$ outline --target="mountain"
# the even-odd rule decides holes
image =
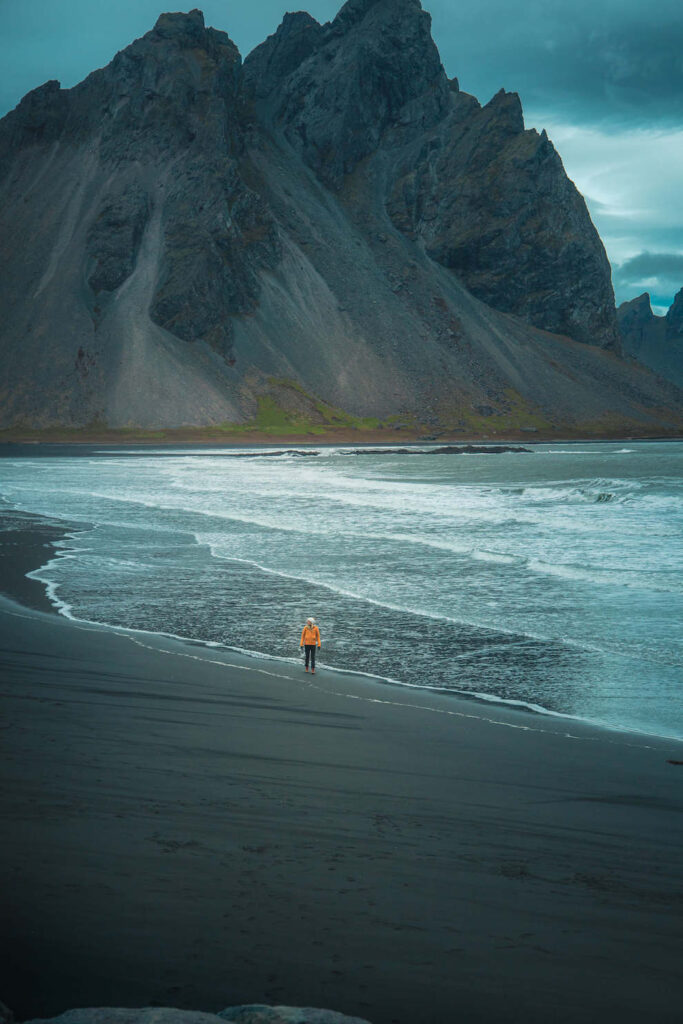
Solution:
[[[682,423],[681,392],[621,357],[609,265],[586,208],[546,134],[525,129],[519,97],[502,91],[483,107],[446,76],[419,0],[349,0],[331,23],[320,25],[306,13],[293,14],[243,62],[227,34],[205,26],[201,11],[162,15],[154,28],[70,91],[51,81],[30,93],[0,123],[1,238],[0,426],[145,427],[218,424],[345,425],[366,421],[475,434],[514,430],[677,431]]]
[[[683,288],[676,295],[670,308],[665,316],[656,316],[651,309],[650,295],[645,293],[630,301],[622,303],[617,310],[618,324],[624,356],[630,357],[647,366],[658,374],[683,388]]]

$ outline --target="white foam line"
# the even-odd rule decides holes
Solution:
[[[480,630],[490,634],[499,634],[524,640],[530,639],[545,643],[559,643],[582,650],[603,651],[599,646],[567,638],[548,637],[518,630],[511,630],[498,626],[490,626],[466,619],[458,619],[439,613],[425,611],[381,601],[322,581],[266,567],[253,560],[217,553],[209,541],[199,539],[203,536],[190,530],[183,531],[179,529],[171,532],[184,533],[193,537],[200,546],[208,547],[212,556],[223,561],[232,562],[248,565],[264,573],[322,588],[339,595],[391,611],[395,611],[427,619]],[[46,588],[48,597],[62,614],[74,621],[91,621],[77,619],[71,614],[72,606],[58,597],[57,592],[60,584],[42,578],[40,574],[49,571],[51,564],[57,564],[59,560],[74,557],[76,552],[90,549],[73,549],[74,554],[61,553],[26,576],[42,583]],[[73,537],[85,531],[75,531],[65,535]],[[102,522],[97,525],[108,525]]]
[[[641,579],[629,579],[625,576],[650,576],[656,573],[661,576],[672,575],[676,583],[679,576],[678,570],[643,569],[634,567],[629,568],[606,566],[587,568],[574,564],[557,562],[553,564],[547,563],[540,559],[530,558],[526,566],[530,572],[586,583],[646,591],[652,593],[681,594],[682,586],[666,586],[664,581],[654,583]]]
[[[69,551],[59,550],[66,546],[68,541],[73,540],[82,535],[94,532],[97,526],[89,523],[90,529],[72,530],[65,532],[62,538],[54,542],[55,555],[41,566],[25,574],[25,577],[40,582],[45,588],[47,597],[57,609],[60,614],[74,622],[80,621],[72,613],[72,607],[69,603],[62,600],[57,594],[60,584],[54,581],[42,578],[41,573],[48,572],[51,566],[57,564],[63,560],[78,560],[78,555],[90,551],[90,548],[69,547]]]
[[[424,611],[383,601],[335,586],[324,581],[269,568],[253,560],[231,555],[224,555],[215,552],[212,545],[207,542],[201,542],[210,547],[213,557],[249,565],[267,574],[302,582],[325,589],[333,593],[392,611],[400,612],[418,617],[481,630],[491,634],[500,634],[525,640],[529,639],[547,643],[559,643],[584,650],[595,650],[602,653],[602,648],[571,639],[543,636],[518,630],[510,630],[497,626],[489,626],[464,619],[457,619],[441,613]]]
[[[659,593],[680,593],[680,588],[648,584],[641,581],[632,582],[609,579],[609,573],[623,573],[621,568],[600,567],[594,570],[560,563],[550,564],[536,558],[527,559],[523,556],[458,545],[403,533],[372,533],[373,539],[425,547],[448,552],[480,562],[514,566],[540,575],[610,586],[623,586]],[[303,529],[248,516],[241,516],[218,511],[204,510],[185,505],[172,505],[148,501],[140,497],[126,497],[88,490],[87,495],[100,499],[173,513],[184,513],[233,522],[266,530],[298,534],[304,533],[328,536],[331,532],[307,527]],[[200,532],[178,526],[171,528],[144,526],[162,532],[185,533],[192,536],[202,545],[208,544],[214,557],[246,562],[266,572],[276,572],[257,563],[218,554]],[[471,621],[454,619],[444,616],[443,621],[459,622],[479,628],[492,629],[510,635],[523,635],[545,641],[556,639],[497,627],[487,627]],[[358,537],[363,531],[334,531],[334,536]],[[339,592],[360,600],[367,600],[382,607],[384,603],[339,590]],[[562,641],[586,649],[600,649],[589,644],[576,641]],[[98,525],[109,525],[115,528],[128,525],[101,519]],[[393,610],[403,610],[411,614],[421,614],[412,609],[386,605]],[[285,577],[314,583],[305,577],[281,573]],[[65,519],[78,519],[75,515],[64,515]],[[439,620],[438,613],[427,616]],[[41,512],[40,515],[56,515]]]
[[[194,531],[175,528],[169,532],[183,533],[193,536],[199,545],[208,547],[213,558],[249,565],[265,573],[315,586],[319,586],[333,593],[390,610],[414,615],[436,621],[443,621],[456,625],[463,625],[509,636],[517,636],[547,642],[559,642],[552,638],[495,627],[487,627],[475,622],[457,619],[438,613],[419,611],[403,606],[382,602],[318,580],[269,568],[253,560],[218,553],[210,541],[200,539],[203,535]],[[26,576],[45,584],[50,599],[66,617],[73,618],[71,614],[71,606],[57,597],[56,592],[59,585],[49,580],[42,579],[39,574],[47,570],[61,558],[72,557],[64,552],[59,554]],[[93,527],[90,520],[82,520],[92,527],[87,531],[73,531],[64,535],[72,538],[83,532],[91,532],[99,525],[121,526],[125,524],[108,523],[101,521]],[[111,500],[146,505],[140,500],[118,497]],[[560,642],[582,648],[586,646],[578,642],[564,640]],[[98,494],[99,497],[108,498],[105,494]],[[66,520],[77,518],[64,516]],[[208,516],[212,513],[200,513]],[[76,551],[89,549],[73,549]],[[162,506],[149,506],[155,508]]]
[[[415,684],[389,677],[352,669],[326,665],[328,671],[365,678],[400,687],[466,697],[519,709],[520,708],[544,715],[575,721],[585,721],[592,724],[589,719],[563,714],[530,702],[504,698],[477,691],[464,690],[453,687],[433,686],[426,684]],[[250,658],[295,664],[299,663],[299,658],[287,658],[262,652],[258,652],[238,646],[225,644],[215,641],[202,640],[164,631],[137,629],[133,631],[147,635],[167,637],[184,643],[195,644],[210,648],[220,648],[234,651]],[[58,583],[41,579],[37,574],[41,570],[35,570],[27,577],[36,579],[45,585],[48,598],[62,615],[75,624],[90,623],[94,626],[128,633],[133,627],[125,627],[79,618],[73,614],[73,606],[59,598],[56,592],[59,587]],[[70,554],[63,554],[61,558],[76,557]],[[55,557],[44,568],[57,561]],[[219,665],[224,662],[211,662]],[[76,549],[82,551],[90,549]]]
[[[188,639],[169,634],[162,634],[151,631],[112,626],[71,618],[74,626],[85,631],[98,632],[104,629],[147,650],[172,657],[181,657],[210,664],[279,679],[315,690],[321,693],[341,698],[405,709],[422,711],[461,719],[479,721],[492,725],[519,731],[553,735],[568,739],[589,742],[605,742],[613,745],[638,749],[656,750],[657,748],[641,743],[631,743],[602,736],[583,736],[567,732],[559,733],[555,730],[537,728],[531,725],[507,722],[468,712],[354,694],[325,688],[313,683],[310,678],[298,680],[291,676],[257,667],[208,658],[181,651],[170,651],[145,643],[134,634],[164,636],[187,643]],[[585,721],[590,727],[602,729],[606,732],[619,732],[611,727],[579,719],[569,719],[573,721]],[[9,614],[28,619],[34,618],[36,614],[18,612],[10,609]],[[364,675],[364,673],[348,673],[344,670],[332,670],[337,673]],[[381,677],[373,676],[367,676],[381,681]]]
[[[393,678],[351,669],[327,665],[328,670],[416,690],[426,690],[447,694],[458,694],[462,696],[518,708],[522,708],[553,717],[577,720],[577,716],[568,716],[529,702],[502,698],[489,694],[446,687],[414,684]],[[73,614],[73,606],[58,596],[59,583],[43,579],[39,574],[61,559],[76,558],[77,554],[91,549],[81,548],[57,555],[42,567],[27,574],[27,578],[35,579],[45,585],[47,597],[64,617],[77,624],[87,623],[116,631],[131,628],[79,618]],[[216,641],[198,640],[170,632],[139,629],[135,631],[148,635],[163,636],[186,643],[195,643],[207,647],[228,649],[252,658],[298,664],[298,658],[287,659],[263,652],[257,652],[234,645],[227,645]]]
[[[502,562],[523,563],[527,560],[520,555],[491,552],[481,552],[468,546],[449,543],[403,533],[378,533],[370,534],[362,529],[354,530],[321,530],[309,525],[302,527],[283,524],[280,520],[276,523],[252,516],[242,516],[217,510],[207,510],[185,505],[174,505],[148,501],[140,497],[126,497],[119,495],[110,495],[102,492],[88,491],[88,495],[102,500],[134,505],[174,513],[184,513],[212,518],[222,521],[235,522],[248,526],[254,526],[266,530],[308,535],[325,536],[372,537],[373,540],[382,540],[399,543],[405,543],[453,553],[482,561],[498,559]],[[198,536],[197,532],[174,527],[177,532],[193,533]]]
[[[55,607],[60,614],[74,622],[82,621],[72,614],[72,610],[73,606],[58,596],[57,592],[60,586],[59,582],[43,578],[42,573],[49,570],[52,565],[57,563],[58,558],[56,557],[47,562],[44,566],[25,574],[27,578],[35,580],[41,583],[45,588],[48,599]],[[64,560],[73,559],[77,559],[76,553],[64,553],[58,557]]]
[[[545,643],[559,643],[575,649],[604,653],[604,649],[598,645],[565,637],[550,637],[525,631],[508,629],[499,625],[489,625],[463,618],[459,619],[439,613],[413,609],[407,606],[391,604],[338,587],[320,580],[269,568],[253,560],[217,553],[210,541],[201,539],[203,535],[194,531],[175,528],[160,531],[191,535],[199,545],[208,548],[213,558],[249,565],[265,573],[323,588],[331,592],[382,608],[436,621],[441,621],[458,626],[464,626],[489,633]],[[72,550],[73,554],[59,552],[56,557],[26,575],[44,585],[48,596],[59,612],[73,621],[91,621],[78,619],[72,613],[72,606],[57,596],[59,584],[40,576],[60,559],[74,557],[77,552],[90,550],[77,548]],[[125,525],[103,521],[93,525],[91,520],[82,520],[90,526],[88,530],[68,531],[64,538],[73,538],[83,533],[92,532],[100,526],[110,525],[115,527]],[[631,655],[623,651],[614,651],[613,654],[626,660],[631,660]],[[63,518],[73,522],[78,517],[70,515]],[[49,518],[49,514],[32,512],[28,514],[40,515]],[[489,699],[489,695],[482,695],[482,699]],[[559,575],[556,570],[549,575]],[[53,520],[62,517],[52,515]],[[504,700],[494,696],[493,700]],[[189,638],[177,637],[183,641]],[[209,642],[200,640],[195,642],[205,643]],[[404,682],[398,685],[412,685]],[[129,501],[122,498],[113,500]],[[661,590],[673,593],[678,591]],[[172,636],[176,634],[162,634]]]

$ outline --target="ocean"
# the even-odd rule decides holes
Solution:
[[[428,445],[393,451],[309,446],[239,449],[176,448],[57,450],[50,457],[7,454],[0,462],[0,506],[66,526],[66,534],[31,576],[43,583],[56,609],[68,617],[178,636],[272,658],[297,660],[300,631],[307,616],[316,616],[323,642],[319,670],[352,670],[404,686],[437,688],[486,700],[510,702],[540,713],[577,717],[618,729],[683,738],[683,442],[537,443],[526,452],[452,454]]]

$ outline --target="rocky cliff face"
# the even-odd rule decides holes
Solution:
[[[515,314],[538,327],[612,349],[617,344],[610,271],[604,249],[590,221],[584,201],[565,173],[560,158],[544,132],[525,131],[519,96],[501,91],[483,108],[468,94],[453,93],[450,115],[426,143],[416,161],[406,161],[392,191],[388,207],[395,224],[410,237],[421,240],[431,258],[452,270],[473,294],[496,309]]]
[[[278,32],[255,50],[245,62],[245,86],[255,97],[268,99],[267,114],[325,184],[336,191],[342,187],[345,177],[386,143],[386,137],[397,125],[410,126],[413,134],[438,122],[448,110],[449,92],[446,77],[430,32],[430,19],[417,0],[349,0],[331,24],[316,29],[300,15],[287,15]],[[305,40],[307,45],[293,45],[295,40]]]
[[[268,114],[325,184],[337,191],[363,159],[390,154],[397,166],[386,178],[385,206],[395,226],[407,237],[418,242],[432,259],[453,271],[473,294],[494,308],[516,314],[535,326],[608,348],[617,346],[614,300],[607,258],[582,198],[565,173],[559,157],[545,134],[525,130],[519,97],[500,91],[484,108],[447,79],[430,33],[430,19],[417,0],[355,0],[345,5],[331,25],[322,28],[303,15],[287,16],[277,33],[255,50],[245,62],[245,82],[255,97],[269,99]]]
[[[645,293],[630,301],[621,304],[617,312],[619,330],[624,354],[651,368],[655,372],[683,387],[683,287],[677,294],[667,314],[662,317],[653,314],[649,294]]]
[[[419,0],[348,0],[332,23],[320,25],[306,13],[293,14],[243,62],[227,34],[205,27],[201,12],[161,15],[154,29],[70,91],[52,81],[31,93],[0,124],[2,266],[0,276],[1,424],[152,426],[250,421],[264,401],[311,419],[330,417],[330,404],[355,416],[393,417],[470,433],[515,424],[596,423],[605,415],[648,424],[676,405],[677,396],[617,357],[616,321],[607,260],[583,203],[546,136],[525,130],[518,98],[502,92],[483,108],[446,78]]]

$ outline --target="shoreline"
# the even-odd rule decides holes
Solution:
[[[440,703],[439,713],[475,719],[525,732],[551,732],[567,739],[602,741],[642,749],[680,747],[683,755],[683,738],[673,738],[612,727],[585,719],[496,698],[435,687],[421,687],[367,673],[317,663],[316,681],[302,674],[302,662],[298,659],[287,659],[172,634],[110,624],[63,615],[52,604],[47,610],[24,604],[2,591],[0,595],[0,612],[20,617],[45,617],[84,632],[100,633],[158,653],[239,669],[243,671],[288,680],[301,678],[305,686],[314,689],[323,682],[331,687],[344,684],[356,693],[335,693],[335,696],[418,710],[432,709],[407,702],[411,695],[416,700],[433,698]],[[569,724],[578,727],[575,735],[566,731]],[[500,720],[487,716],[500,713]],[[546,731],[545,724],[554,727]],[[362,692],[367,684],[368,693]]]
[[[46,613],[60,615],[48,595],[46,585],[41,581],[32,578],[27,574],[41,569],[46,563],[46,552],[51,552],[48,561],[55,557],[56,543],[66,540],[72,529],[67,523],[58,524],[36,514],[0,506],[0,524],[3,528],[0,533],[0,593],[24,607]]]
[[[6,906],[0,990],[19,1018],[51,1015],[76,1005],[168,1005],[207,1010],[249,1002],[328,1006],[383,1024],[438,1024],[458,1013],[480,1024],[507,1019],[578,1024],[587,1018],[675,1022],[679,1015],[681,918],[674,912],[682,884],[683,800],[677,768],[666,762],[683,758],[683,743],[634,737],[558,720],[424,690],[414,701],[383,684],[322,670],[312,679],[299,669],[154,635],[137,636],[22,607],[2,597],[4,750],[0,810],[9,827],[0,852],[0,874]]]
[[[391,688],[419,698],[421,693],[437,694],[449,699],[488,708],[493,711],[498,708],[526,716],[536,717],[541,720],[551,719],[568,727],[573,724],[621,737],[661,743],[683,744],[683,737],[669,736],[632,728],[623,727],[577,715],[554,711],[539,704],[501,697],[483,692],[460,690],[453,688],[414,684],[373,673],[326,664],[319,659],[318,670],[332,675],[352,678],[357,681],[367,681],[370,685]],[[203,650],[207,656],[212,653],[245,658],[249,662],[264,662],[297,672],[301,666],[301,659],[285,657],[157,630],[123,626],[81,618],[60,611],[45,595],[50,606],[46,611],[83,628],[101,629],[132,638],[146,637],[158,640],[175,642]],[[23,604],[4,591],[0,593],[19,606]],[[25,607],[44,611],[33,605]]]
[[[64,543],[75,530],[86,529],[87,523],[55,525],[37,514],[0,509],[0,520],[16,518],[31,525],[18,525],[15,530],[6,530],[0,536],[6,538],[2,547],[2,579],[0,594],[19,606],[57,616],[82,627],[101,629],[124,635],[137,635],[173,641],[194,646],[209,652],[225,652],[254,661],[272,662],[290,669],[299,665],[298,659],[289,659],[268,653],[223,645],[193,637],[79,618],[61,610],[49,596],[48,584],[34,577],[47,563],[36,566],[32,562],[48,548],[52,553],[48,562],[57,555],[55,542]],[[542,705],[502,698],[495,694],[408,683],[400,680],[337,666],[320,665],[331,674],[367,680],[369,684],[393,688],[406,693],[420,694],[424,693],[443,694],[446,698],[495,709],[499,707],[523,714],[570,724],[577,723],[620,736],[655,740],[659,742],[683,743],[683,737],[673,737],[603,722],[546,708]],[[12,554],[7,555],[8,541]]]
[[[54,446],[78,447],[89,446],[120,448],[206,447],[217,448],[286,447],[293,445],[328,448],[332,447],[422,445],[488,445],[523,444],[534,445],[558,443],[569,444],[596,443],[666,442],[683,440],[683,433],[679,428],[663,434],[637,433],[633,434],[620,430],[602,433],[560,432],[511,430],[503,433],[481,434],[462,434],[439,430],[433,434],[385,430],[377,431],[348,430],[321,434],[271,434],[255,431],[248,434],[198,429],[171,429],[135,432],[131,430],[94,432],[76,430],[18,431],[0,430],[0,457],[5,455],[5,448],[13,446],[29,447]]]

